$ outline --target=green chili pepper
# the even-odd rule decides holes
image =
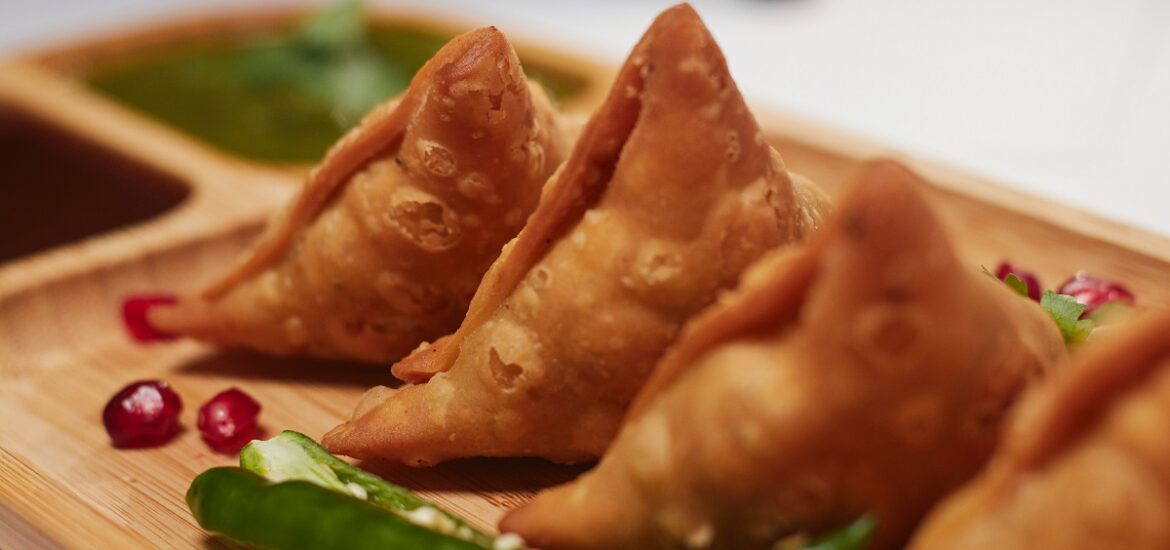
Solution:
[[[286,431],[266,441],[252,441],[240,452],[240,468],[214,468],[197,477],[188,492],[187,503],[201,526],[239,541],[267,548],[365,548],[434,550],[523,548],[522,542],[512,534],[496,538],[473,528],[463,520],[401,487],[391,484],[332,455],[307,436],[296,432]]]
[[[266,441],[252,441],[240,453],[240,466],[272,481],[298,480],[311,482],[325,488],[351,495],[392,512],[422,527],[472,542],[484,548],[492,548],[495,541],[493,537],[475,529],[457,516],[419,497],[405,488],[391,484],[377,476],[359,469],[332,455],[309,437],[293,431],[286,431]]]
[[[380,549],[475,550],[482,548],[476,544],[434,532],[414,524],[380,507],[312,483],[301,481],[270,482],[257,474],[236,467],[217,467],[200,474],[193,482],[186,496],[187,503],[200,525],[209,531],[221,533],[235,540],[263,548],[286,549],[346,548],[351,550]]]

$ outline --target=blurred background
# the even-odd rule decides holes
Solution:
[[[900,0],[698,0],[693,2],[726,52],[734,77],[752,102],[866,137],[902,151],[949,164],[1033,193],[1096,212],[1119,221],[1170,234],[1170,172],[1162,165],[1170,160],[1170,0],[992,0],[972,1]],[[517,37],[570,50],[613,64],[619,63],[657,12],[674,2],[643,0],[496,0],[368,1],[369,7],[440,13],[472,25],[492,24]],[[218,8],[237,10],[289,2],[242,2],[222,0],[1,0],[0,5],[0,54],[7,55]]]

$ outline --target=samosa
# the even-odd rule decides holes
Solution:
[[[1109,330],[1110,334],[1085,350],[1064,375],[1051,379],[1021,404],[1004,444],[983,474],[934,511],[916,537],[911,548],[959,550],[991,548],[998,550],[1057,548],[1064,550],[1116,549],[1159,550],[1170,547],[1170,394],[1170,313],[1162,311]]]
[[[266,234],[239,266],[201,294],[186,297],[175,307],[157,307],[150,312],[151,325],[162,331],[186,335],[222,345],[245,347],[279,355],[302,355],[383,363],[401,358],[421,342],[449,333],[457,328],[484,273],[506,242],[517,234],[536,205],[544,183],[569,150],[544,91],[526,80],[516,55],[502,33],[494,28],[482,28],[454,38],[417,73],[405,94],[378,107],[332,148],[320,165],[311,172],[298,196],[271,224]]]
[[[741,291],[698,316],[663,360],[634,403],[618,437],[597,468],[571,483],[545,492],[504,518],[500,530],[517,533],[533,546],[550,550],[684,548],[767,549],[792,535],[823,533],[868,515],[877,523],[870,549],[897,548],[931,505],[977,472],[996,445],[1001,417],[1029,382],[1062,363],[1066,355],[1058,328],[1038,305],[957,258],[942,227],[918,189],[923,184],[905,168],[888,161],[867,165],[832,219],[808,247],[771,254],[748,272]]]
[[[770,249],[801,240],[815,228],[825,207],[825,196],[809,183],[793,183],[778,155],[768,145],[729,74],[724,57],[694,10],[682,4],[658,16],[619,72],[607,98],[587,124],[568,160],[547,186],[535,214],[486,275],[458,332],[418,351],[394,367],[395,375],[419,383],[395,389],[376,387],[363,398],[350,421],[325,435],[323,442],[330,450],[356,457],[383,457],[419,466],[467,456],[538,456],[562,463],[596,459],[610,442],[633,396],[685,321],[735,284],[743,268]]]

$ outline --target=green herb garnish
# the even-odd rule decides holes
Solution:
[[[873,533],[876,527],[876,521],[871,515],[866,514],[846,526],[816,538],[809,540],[807,535],[797,535],[783,539],[774,545],[773,550],[865,550],[868,546]]]
[[[1041,298],[1040,305],[1054,320],[1067,344],[1073,344],[1085,341],[1095,326],[1093,319],[1080,319],[1086,307],[1071,296],[1059,294],[1051,290],[1046,290]]]
[[[1126,308],[1125,304],[1120,302],[1112,302],[1103,306],[1091,315],[1082,319],[1086,306],[1078,302],[1073,296],[1060,294],[1052,290],[1046,290],[1041,297],[1040,306],[1055,322],[1066,344],[1071,345],[1085,341],[1096,327],[1119,311]],[[1027,283],[1014,273],[1009,273],[1001,280],[1005,285],[1024,298],[1030,298]],[[985,275],[999,280],[999,278],[985,267],[981,265],[981,270]]]
[[[304,23],[292,37],[269,41],[248,52],[241,60],[239,67],[245,82],[260,89],[269,88],[294,90],[331,107],[331,116],[340,127],[347,128],[359,121],[362,116],[380,102],[408,86],[410,76],[386,60],[367,40],[362,5],[359,0],[345,0],[328,8]]]
[[[1009,273],[1004,279],[1003,282],[1010,288],[1014,290],[1023,297],[1028,298],[1029,296],[1027,283],[1013,273]]]
[[[864,550],[868,545],[869,541],[876,526],[876,522],[871,515],[866,514],[840,530],[830,533],[815,540],[805,550]]]

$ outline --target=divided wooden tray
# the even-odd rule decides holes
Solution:
[[[156,29],[17,61],[0,70],[0,104],[184,183],[191,191],[180,206],[153,219],[0,266],[0,492],[0,548],[47,547],[104,548],[222,546],[228,542],[206,536],[193,521],[182,499],[189,481],[204,468],[232,463],[235,458],[211,453],[192,428],[162,448],[131,451],[113,450],[100,423],[101,408],[117,389],[134,379],[161,378],[170,382],[185,399],[184,426],[193,427],[196,405],[231,385],[245,389],[263,404],[262,424],[271,433],[287,427],[317,437],[346,417],[365,388],[390,381],[388,369],[268,358],[245,353],[218,351],[190,342],[137,346],[124,334],[118,315],[119,300],[129,292],[190,290],[222,270],[255,237],[268,213],[292,194],[302,169],[259,165],[225,155],[93,93],[54,65],[85,50],[114,51],[176,33]],[[899,157],[934,183],[930,196],[947,221],[952,237],[974,268],[1009,258],[1036,269],[1049,284],[1077,269],[1127,282],[1144,305],[1170,305],[1170,239],[1118,224],[917,159],[784,115],[759,113],[769,137],[790,166],[835,193],[863,160],[877,155]],[[483,528],[492,528],[503,511],[527,498],[538,488],[568,480],[583,470],[532,460],[467,460],[420,471],[381,463],[364,465],[449,507]],[[594,88],[605,91],[605,73],[594,66],[539,48],[526,48],[569,70],[584,69]],[[167,29],[205,29],[225,21],[202,19]],[[288,19],[288,14],[247,19],[256,24]],[[46,223],[55,223],[53,212],[43,212]],[[581,101],[582,110],[599,94]]]

